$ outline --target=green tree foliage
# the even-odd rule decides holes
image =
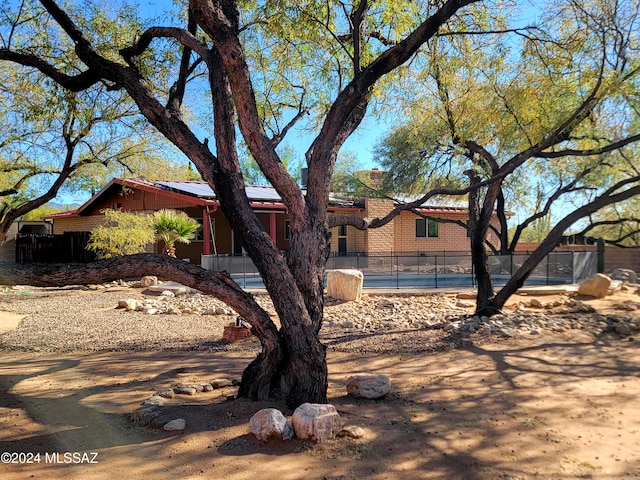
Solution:
[[[494,304],[494,293],[486,265],[486,243],[495,251],[512,252],[520,239],[535,239],[543,243],[538,254],[553,248],[566,230],[589,212],[632,197],[639,184],[639,172],[633,161],[633,148],[638,139],[640,68],[638,25],[639,2],[608,2],[595,0],[587,2],[559,1],[542,15],[540,24],[513,32],[517,35],[441,35],[430,42],[414,62],[422,67],[406,72],[402,93],[408,120],[393,131],[377,149],[380,164],[391,173],[389,189],[414,193],[442,189],[469,196],[471,243],[478,279],[480,308]],[[498,295],[497,307],[525,280],[537,255]],[[521,220],[508,234],[508,211],[516,212]],[[499,245],[487,241],[487,231],[496,229]],[[497,229],[490,223],[494,211],[500,224]],[[470,191],[464,185],[481,185],[485,185]]]
[[[195,220],[191,218],[184,212],[174,210],[162,209],[154,213],[151,220],[155,235],[165,244],[165,253],[170,256],[175,257],[175,243],[181,243],[188,244],[199,227],[199,223]]]
[[[105,217],[104,224],[96,227],[92,230],[88,244],[87,249],[96,253],[98,258],[111,258],[116,256],[131,255],[144,252],[147,246],[155,240],[155,231],[151,216],[146,214],[127,212],[111,209],[103,210]]]
[[[596,213],[590,218],[587,226],[578,233],[604,239],[605,243],[622,247],[636,248],[640,246],[640,202],[640,198],[635,197],[629,201],[616,205],[609,206]]]
[[[61,88],[33,67],[18,70],[8,63],[0,72],[0,243],[4,240],[6,232],[14,220],[45,204],[59,194],[83,191],[93,193],[113,177],[143,176],[147,178],[196,179],[199,175],[184,164],[167,163],[167,156],[176,156],[179,152],[152,129],[127,95],[104,84],[95,84],[80,94]],[[0,42],[4,48],[19,47],[26,38],[40,38],[47,49],[46,57],[61,55],[61,68],[72,74],[74,67],[66,61],[72,55],[73,47],[61,41],[54,24],[36,1],[6,2],[1,8]],[[92,31],[100,50],[107,52],[105,43],[117,39],[122,40],[141,28],[140,22],[133,16],[130,7],[113,12],[104,12],[88,2],[78,13],[81,23]],[[24,25],[30,25],[31,29],[18,33]]]

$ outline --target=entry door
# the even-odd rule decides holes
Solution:
[[[241,256],[243,253],[243,249],[241,244],[239,240],[239,236],[237,236],[234,231],[233,234],[233,255]]]
[[[347,254],[347,225],[342,225],[338,227],[338,255],[343,256]]]

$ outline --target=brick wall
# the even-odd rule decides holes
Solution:
[[[383,227],[364,231],[358,230],[353,227],[347,226],[347,251],[386,254],[402,252],[439,251],[464,252],[470,252],[470,245],[466,229],[455,224],[447,223],[438,223],[438,238],[416,237],[415,221],[419,216],[410,212],[403,212],[391,222]],[[365,211],[353,214],[361,217],[372,218],[384,216],[392,209],[393,205],[391,201],[383,199],[367,199],[365,203]],[[445,214],[433,214],[465,222],[467,218],[466,213],[458,212],[449,212]],[[331,252],[338,252],[338,228],[336,227],[331,230]],[[495,242],[495,235],[489,230],[488,239]],[[492,221],[497,227],[497,218]]]
[[[97,226],[102,224],[104,221],[104,215],[93,215],[91,216],[85,216],[55,217],[53,223],[53,234],[61,234],[65,232],[90,231]]]
[[[416,237],[416,233],[415,220],[422,217],[410,212],[402,212],[395,220],[395,240],[394,247],[395,251],[400,252],[439,251],[451,251],[470,252],[470,245],[466,229],[455,224],[447,223],[438,223],[438,238],[420,237]],[[467,218],[466,215],[457,213],[446,215],[450,218],[460,220],[466,222]]]
[[[607,245],[605,248],[604,264],[605,273],[610,273],[617,268],[631,269],[640,274],[640,249],[636,248],[623,248]]]

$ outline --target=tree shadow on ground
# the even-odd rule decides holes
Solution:
[[[617,478],[606,474],[604,466],[592,459],[609,443],[615,446],[614,431],[637,429],[635,396],[625,393],[624,384],[638,376],[637,345],[604,336],[589,343],[542,339],[536,344],[511,341],[418,355],[410,352],[390,355],[329,352],[329,401],[336,406],[345,425],[358,425],[366,431],[363,439],[337,438],[318,445],[297,441],[262,444],[248,433],[248,420],[259,408],[276,407],[289,416],[291,412],[277,402],[226,401],[226,390],[214,396],[197,395],[162,407],[168,415],[187,419],[187,429],[179,434],[137,427],[129,419],[130,412],[157,390],[176,382],[238,375],[254,354],[247,352],[170,352],[124,353],[30,358],[24,353],[21,365],[11,358],[0,362],[0,383],[5,394],[0,408],[24,412],[42,428],[0,441],[0,448],[9,451],[51,451],[52,446],[63,450],[100,451],[105,473],[113,462],[134,468],[131,478],[166,478],[215,468],[217,477],[250,478],[237,473],[258,462],[271,477],[293,478],[514,479],[547,478]],[[346,394],[346,380],[353,374],[378,373],[390,375],[393,385],[391,393],[381,400],[357,399]],[[567,420],[580,424],[582,440],[566,429]],[[619,470],[634,473],[637,465],[621,457]],[[626,427],[619,427],[612,417],[618,410],[626,412]],[[612,389],[607,397],[598,388],[606,384]],[[607,409],[608,401],[615,404],[615,411]]]

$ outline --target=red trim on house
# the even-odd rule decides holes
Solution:
[[[58,212],[46,215],[41,218],[47,219],[52,218],[58,218],[77,215],[78,210],[76,209],[72,210],[62,212]]]

